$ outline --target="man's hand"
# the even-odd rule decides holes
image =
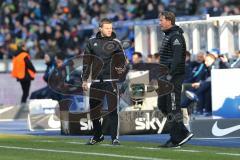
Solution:
[[[87,81],[83,81],[82,85],[83,91],[87,91],[88,89],[88,85]]]
[[[223,63],[227,63],[228,61],[228,57],[227,59],[226,55],[224,55],[220,57],[220,59]]]
[[[200,87],[200,83],[198,82],[194,83],[192,83],[192,87],[196,89]]]

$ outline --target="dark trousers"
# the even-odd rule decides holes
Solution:
[[[192,83],[183,83],[182,86],[181,101],[181,107],[184,108],[188,108],[188,107],[192,101],[187,98],[185,94],[186,90],[190,90],[190,92],[193,88],[192,87]]]
[[[211,104],[211,82],[207,81],[206,82],[202,82],[200,86],[195,92],[199,99],[198,106],[197,104],[197,109],[199,112],[203,112],[203,109],[204,107],[206,112],[210,112],[212,111]]]
[[[197,95],[198,99],[197,106],[197,110],[199,113],[203,113],[203,109],[205,108],[205,111],[208,112],[212,112],[212,110],[211,103],[212,105],[211,98],[211,82],[207,81],[206,82],[202,82],[200,85],[200,87],[196,89],[191,87],[186,90],[188,90],[195,93]],[[187,98],[183,98],[181,104],[182,107],[186,107],[189,106],[192,101],[191,100]]]
[[[174,85],[174,89],[172,93],[167,95],[158,97],[158,106],[161,111],[167,116],[169,124],[169,131],[171,139],[173,143],[178,143],[182,141],[187,135],[189,132],[185,126],[184,127],[180,103],[181,101],[181,95],[182,85],[184,77],[184,75],[176,75],[178,76],[174,76],[172,80],[170,82]]]
[[[90,116],[93,122],[93,127],[94,137],[100,137],[102,134],[102,128],[101,124],[100,119],[102,116],[106,116],[108,114],[110,120],[111,136],[112,140],[118,138],[118,113],[117,108],[118,98],[117,89],[116,85],[111,83],[112,82],[100,82],[96,83],[92,83],[90,89]],[[102,113],[103,103],[104,105],[104,99],[105,99],[108,105],[108,112],[106,113]]]
[[[48,86],[47,86],[43,88],[42,88],[31,93],[30,99],[47,99],[51,98],[51,99],[59,101],[63,99],[65,97],[59,93],[55,92]]]
[[[29,95],[30,86],[31,84],[31,80],[27,80],[21,81],[20,79],[20,82],[23,94],[22,93],[21,103],[26,103],[27,99]]]

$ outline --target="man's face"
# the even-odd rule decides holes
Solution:
[[[205,65],[208,67],[212,65],[214,63],[215,59],[214,58],[210,56],[206,56],[205,61]]]
[[[166,30],[172,27],[171,21],[166,19],[165,16],[160,16],[160,26],[162,30]]]
[[[132,57],[132,60],[133,64],[140,63],[141,62],[141,58],[136,54],[135,53]]]
[[[196,59],[198,63],[202,63],[204,60],[204,54],[200,53],[198,53]]]
[[[153,58],[151,57],[147,57],[147,63],[153,63]]]
[[[186,62],[190,60],[190,56],[188,55],[186,55],[185,59],[185,63]]]
[[[47,54],[45,54],[44,57],[45,63],[51,62],[49,61],[51,60],[49,55]]]
[[[234,58],[239,58],[240,56],[240,51],[236,51],[234,55],[233,54]]]
[[[112,24],[103,24],[101,28],[100,26],[100,31],[103,37],[111,37],[113,31]]]
[[[56,59],[56,64],[58,68],[62,67],[63,65],[63,60],[58,59],[57,57]]]

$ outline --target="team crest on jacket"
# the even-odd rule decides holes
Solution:
[[[117,48],[117,42],[113,41],[110,41],[106,42],[103,46],[103,50],[106,52],[114,52]]]

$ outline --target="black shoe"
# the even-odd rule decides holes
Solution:
[[[173,143],[171,140],[169,140],[164,144],[159,146],[159,147],[164,148],[180,148],[180,145],[178,144]]]
[[[104,140],[104,136],[102,135],[98,138],[94,137],[90,138],[90,140],[85,144],[88,145],[96,145],[94,144],[99,143],[103,141]]]
[[[190,140],[194,135],[193,133],[189,132],[185,138],[177,144],[180,146],[184,144]]]
[[[118,139],[114,139],[113,141],[112,139],[112,145],[120,145],[120,141]]]

